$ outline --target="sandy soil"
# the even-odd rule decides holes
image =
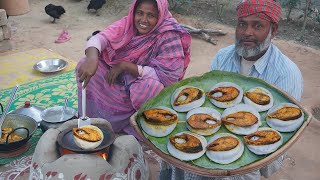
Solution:
[[[29,13],[19,16],[13,16],[9,18],[9,23],[12,27],[12,35],[11,42],[13,45],[13,50],[5,53],[1,53],[1,55],[28,50],[35,48],[45,48],[50,49],[68,58],[78,61],[84,54],[84,47],[87,37],[94,31],[98,29],[102,29],[114,21],[120,18],[127,13],[127,8],[129,4],[130,0],[109,0],[105,6],[99,11],[99,16],[87,12],[86,7],[88,4],[88,0],[84,0],[80,1],[76,0],[29,0],[31,9]],[[318,179],[318,167],[320,167],[320,157],[316,153],[320,146],[318,138],[320,134],[319,132],[320,124],[319,120],[313,120],[307,128],[301,138],[289,149],[288,154],[295,159],[295,166],[288,165],[282,170],[270,178],[273,179]],[[273,42],[290,58],[299,66],[303,74],[304,80],[304,91],[302,103],[310,113],[312,107],[320,106],[320,87],[319,83],[320,71],[320,50],[310,48],[297,44],[293,42],[276,39]],[[207,28],[220,29],[228,33],[226,36],[217,37],[218,45],[215,46],[197,38],[193,38],[192,45],[192,55],[191,62],[186,74],[186,77],[201,75],[209,70],[211,60],[219,49],[227,46],[233,43],[234,39],[234,29],[220,24],[208,23],[201,22],[201,19],[193,19],[176,15],[177,19],[181,22],[191,25],[200,25]],[[54,24],[50,23],[49,17],[44,13],[44,6],[50,3],[64,6],[66,10],[66,14]],[[71,34],[71,40],[61,44],[53,43],[64,28]]]

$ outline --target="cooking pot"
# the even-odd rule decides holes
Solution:
[[[28,116],[34,119],[38,124],[39,125],[42,120],[40,116],[41,112],[46,109],[44,108],[35,106],[30,103],[30,101],[26,101],[24,105],[24,106],[21,107],[9,113],[16,114],[20,114]]]
[[[36,131],[37,127],[38,126],[36,121],[32,118],[28,116],[19,114],[14,114],[8,113],[10,114],[7,114],[5,119],[1,128],[10,128],[14,129],[8,134],[16,133],[16,134],[21,136],[23,138],[19,140],[12,142],[8,142],[7,137],[6,142],[0,142],[0,151],[7,151],[16,149],[20,147],[26,143],[32,136],[35,131]]]

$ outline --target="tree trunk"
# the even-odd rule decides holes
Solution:
[[[308,10],[311,4],[311,0],[306,0],[306,6],[304,12],[304,17],[303,24],[300,37],[298,38],[301,40],[302,40],[304,35],[307,21]]]

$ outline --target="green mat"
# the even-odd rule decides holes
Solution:
[[[63,106],[65,97],[68,97],[68,105],[73,108],[77,110],[78,105],[77,88],[74,69],[63,74],[48,78],[21,85],[20,86],[15,98],[9,110],[10,111],[14,110],[23,106],[26,101],[30,101],[31,105],[46,108],[54,106]],[[31,139],[31,148],[26,152],[20,155],[13,158],[0,158],[0,165],[6,164],[20,158],[31,154],[34,152],[36,145],[42,134],[42,131],[38,128],[34,134]],[[12,88],[0,90],[0,101],[4,107],[5,106],[10,96]]]

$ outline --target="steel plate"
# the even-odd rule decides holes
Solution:
[[[33,68],[38,71],[44,73],[48,73],[57,72],[62,70],[66,68],[68,63],[65,60],[56,58],[51,58],[53,59],[48,59],[42,60],[34,64]]]

